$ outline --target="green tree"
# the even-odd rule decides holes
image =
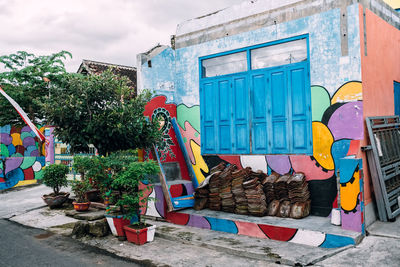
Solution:
[[[93,144],[101,155],[106,155],[111,152],[122,150],[148,147],[160,140],[159,126],[157,122],[148,120],[143,114],[145,105],[151,99],[151,93],[146,91],[133,98],[133,92],[127,84],[127,78],[114,75],[110,70],[98,75],[69,74],[62,80],[62,86],[51,87],[50,94],[45,106],[46,116],[51,124],[56,126],[55,133],[58,138],[71,146],[71,152],[88,152],[88,144]]]
[[[49,55],[43,56],[37,56],[23,51],[19,51],[15,54],[5,55],[0,57],[0,65],[5,71],[0,73],[0,85],[7,94],[16,101],[27,114],[34,124],[45,124],[45,114],[43,108],[44,101],[49,92],[50,87],[57,87],[66,73],[63,60],[68,56],[72,58],[72,55],[68,51],[63,51]],[[25,124],[12,106],[4,97],[0,97],[0,125],[10,124],[15,125]]]

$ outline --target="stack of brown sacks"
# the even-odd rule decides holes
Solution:
[[[272,173],[272,174],[265,178],[262,182],[263,188],[266,198],[267,204],[271,203],[274,200],[278,198],[275,195],[274,189],[274,185],[276,181],[279,177],[279,174],[277,173]]]
[[[245,194],[247,199],[248,205],[248,209],[250,214],[256,216],[264,216],[267,210],[266,200],[265,195],[263,191],[263,188],[259,180],[259,176],[260,177],[258,173],[253,173],[253,171],[250,175],[250,178],[243,183],[243,187],[245,190]]]
[[[231,187],[232,189],[232,182],[231,184],[232,178],[232,172],[237,169],[236,165],[230,165],[224,169],[219,176],[220,176],[221,187],[220,196],[220,197],[222,201],[222,210],[224,211],[233,213],[235,208],[235,203],[232,192]]]
[[[288,186],[288,190],[289,198],[291,203],[290,218],[302,218],[308,216],[310,212],[310,205],[311,201],[309,200],[310,196],[305,176],[303,173],[297,173],[293,174],[287,182]]]
[[[205,208],[207,208],[208,204],[209,192],[208,183],[206,186],[200,187],[196,189],[194,194],[195,200],[194,209],[197,210],[201,210]]]
[[[222,163],[210,170],[211,176],[209,182],[209,208],[213,210],[217,210],[217,211],[221,210],[221,203],[220,192],[221,182],[220,175],[225,167],[225,163]]]
[[[234,196],[235,202],[236,204],[234,212],[238,214],[247,214],[248,212],[248,206],[247,199],[245,193],[245,191],[242,184],[249,176],[249,174],[251,170],[251,168],[247,167],[249,168],[239,170],[232,172],[232,192]]]

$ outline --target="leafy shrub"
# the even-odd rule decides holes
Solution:
[[[72,191],[75,195],[75,201],[79,203],[83,203],[88,201],[88,199],[86,197],[86,192],[93,188],[92,187],[89,182],[90,181],[83,179],[85,180],[76,180],[72,182]]]
[[[131,162],[128,167],[121,170],[115,177],[112,182],[111,187],[114,190],[118,191],[118,194],[112,196],[114,199],[116,207],[124,216],[124,218],[129,219],[129,220],[136,216],[140,219],[140,208],[147,203],[148,200],[153,198],[144,197],[143,190],[138,190],[139,182],[144,179],[149,175],[153,175],[159,173],[159,167],[157,163],[153,161],[147,161],[145,162]],[[152,188],[149,184],[145,190]]]
[[[54,194],[59,194],[61,187],[65,187],[68,185],[68,181],[66,176],[69,172],[69,168],[67,166],[60,164],[52,164],[52,165],[45,167],[44,172],[43,179],[43,183],[47,186],[53,189]]]

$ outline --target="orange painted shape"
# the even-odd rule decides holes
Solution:
[[[341,208],[346,211],[352,211],[356,208],[360,191],[360,171],[358,171],[353,174],[353,179],[344,185],[341,184],[340,186]]]

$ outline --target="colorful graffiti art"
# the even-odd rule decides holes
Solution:
[[[1,136],[0,141],[1,160],[0,171],[0,190],[22,185],[32,184],[37,182],[37,180],[42,178],[42,169],[45,165],[45,156],[39,151],[45,151],[45,144],[39,149],[39,141],[35,134],[28,126],[22,127],[18,127],[7,125],[0,128],[0,132]],[[45,131],[42,127],[41,131]]]
[[[151,193],[149,191],[151,197],[156,197],[157,201],[153,202],[149,202],[146,210],[142,210],[142,214],[165,218],[168,222],[176,224],[230,233],[249,236],[253,237],[284,241],[318,247],[331,248],[341,247],[349,245],[353,245],[357,242],[351,237],[328,234],[316,231],[292,228],[245,221],[217,218],[217,217],[179,212],[166,212],[166,205],[163,197],[162,190],[160,185],[156,185]],[[176,184],[170,187],[171,194],[175,197],[183,196],[194,191],[190,182],[184,184]]]
[[[182,179],[186,180],[190,180],[189,174],[183,156],[182,152],[180,150],[171,122],[172,118],[177,117],[176,106],[175,104],[166,103],[167,99],[165,96],[155,96],[145,107],[144,115],[152,119],[156,118],[160,119],[160,128],[163,134],[163,143],[157,148],[160,153],[160,158],[163,163],[168,162],[178,162],[181,172]],[[147,152],[145,156],[151,158],[151,153]]]
[[[342,228],[359,232],[365,233],[364,214],[363,188],[362,167],[362,159],[340,159],[340,186],[341,204],[341,208]]]
[[[363,118],[362,85],[360,81],[352,81],[342,85],[331,98],[326,89],[322,86],[315,85],[311,87],[313,144],[313,156],[297,155],[278,155],[254,156],[250,155],[232,156],[202,156],[200,148],[200,106],[189,107],[183,104],[177,106],[177,119],[194,170],[199,184],[203,181],[211,168],[223,161],[236,165],[240,168],[251,167],[255,170],[261,170],[267,173],[273,171],[283,174],[293,171],[305,173],[309,184],[312,196],[312,210],[314,215],[326,216],[330,214],[334,201],[337,195],[336,176],[340,166],[340,159],[346,156],[350,153],[357,154],[359,147],[359,140],[363,139]]]

